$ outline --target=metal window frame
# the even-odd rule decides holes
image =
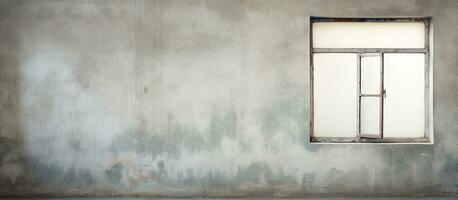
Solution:
[[[384,103],[384,96],[385,92],[384,87],[384,62],[383,64],[384,57],[384,53],[358,53],[357,56],[357,99],[358,105],[357,114],[358,112],[357,121],[358,132],[357,137],[362,138],[383,139],[383,135]],[[365,57],[379,57],[380,61],[379,78],[380,78],[379,89],[378,94],[363,93],[361,88],[362,70],[362,59]],[[361,129],[361,103],[364,98],[379,98],[379,121],[378,125],[379,129],[377,134],[363,133]]]
[[[432,97],[432,29],[431,25],[432,17],[412,17],[390,18],[346,18],[324,17],[315,17],[311,16],[309,23],[309,57],[310,93],[310,119],[309,127],[310,133],[309,138],[311,143],[412,143],[433,144],[433,126]],[[357,137],[346,138],[338,137],[314,137],[314,68],[313,55],[316,53],[354,53],[358,55],[358,104],[358,121],[356,122],[358,126],[358,133]],[[425,123],[424,136],[420,138],[391,138],[383,137],[383,125],[384,87],[383,79],[384,53],[418,53],[425,54]],[[425,25],[425,43],[424,48],[313,48],[313,23],[317,22],[423,22]],[[360,68],[361,56],[368,53],[376,53],[380,55],[381,59],[381,75],[380,96],[381,100],[380,133],[380,137],[373,138],[365,137],[360,135],[360,107],[360,101],[361,97],[360,88]]]

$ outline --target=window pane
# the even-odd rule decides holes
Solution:
[[[364,94],[380,94],[380,80],[381,76],[380,61],[380,56],[372,56],[370,57],[361,57],[361,93]]]
[[[360,117],[361,123],[360,125],[362,134],[378,136],[380,132],[380,97],[362,97],[361,100],[361,106],[360,110],[361,114]]]
[[[316,48],[424,48],[425,30],[425,25],[421,22],[313,22],[313,47]]]
[[[384,58],[385,86],[386,91],[384,120],[384,137],[424,137],[425,121],[425,87],[424,54],[385,54]]]
[[[314,133],[315,137],[356,137],[357,133],[357,54],[332,54],[314,54],[313,61],[314,59]]]

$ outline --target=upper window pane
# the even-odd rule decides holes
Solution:
[[[313,47],[316,48],[424,48],[425,44],[425,24],[421,22],[313,22]]]

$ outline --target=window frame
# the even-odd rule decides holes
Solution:
[[[367,18],[317,17],[311,16],[309,22],[309,54],[310,96],[309,102],[310,104],[309,128],[310,132],[309,138],[311,143],[410,143],[433,144],[433,113],[432,82],[433,84],[432,69],[432,17],[413,17],[391,18]],[[425,100],[425,127],[423,137],[417,138],[397,138],[383,137],[383,121],[380,123],[382,131],[379,138],[366,138],[357,133],[357,137],[314,137],[314,65],[313,57],[315,53],[353,53],[357,54],[358,60],[358,71],[359,67],[360,59],[363,54],[374,53],[380,54],[383,64],[383,59],[384,53],[418,53],[425,54]],[[425,26],[425,43],[424,48],[313,48],[313,24],[317,22],[397,22],[422,22]],[[384,105],[382,96],[381,106],[383,110]],[[383,81],[381,87],[384,91]],[[383,113],[382,111],[381,118],[383,120]],[[358,122],[360,117],[358,113]],[[360,105],[358,103],[358,111]],[[359,121],[358,123],[358,130],[359,128]]]

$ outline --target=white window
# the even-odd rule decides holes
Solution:
[[[311,18],[311,110],[311,142],[371,142],[428,143],[432,142],[432,76],[430,41],[430,18],[381,19],[327,18]]]

